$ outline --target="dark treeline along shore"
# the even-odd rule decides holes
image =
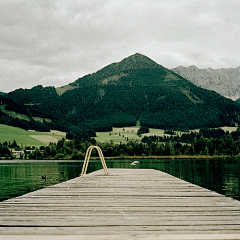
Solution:
[[[166,137],[155,136],[145,137],[143,138],[141,143],[136,142],[131,140],[126,143],[114,143],[113,141],[102,143],[96,143],[96,139],[85,136],[83,136],[69,140],[63,138],[56,143],[51,143],[47,146],[43,146],[39,148],[32,147],[34,148],[27,147],[19,157],[23,159],[60,159],[73,160],[84,159],[87,148],[91,145],[96,145],[100,146],[105,157],[144,157],[151,156],[149,157],[158,156],[179,156],[212,157],[239,156],[240,152],[240,130],[230,133],[220,129],[201,129],[200,132],[193,132],[180,135],[174,135]],[[14,157],[9,149],[21,150],[21,148],[15,141],[12,143],[5,142],[0,144],[0,157],[6,159],[13,159]],[[93,152],[92,156],[98,157],[97,152]]]

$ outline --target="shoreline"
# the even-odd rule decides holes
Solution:
[[[109,157],[103,157],[107,160],[111,160],[126,159],[200,159],[206,160],[204,159],[236,159],[240,158],[240,156],[239,156],[217,155],[213,156],[207,155],[196,155],[192,156],[186,155],[175,155],[171,156],[127,156]],[[98,157],[91,157],[91,159],[101,159]]]
[[[240,159],[240,155],[235,156],[223,155],[216,155],[212,156],[208,155],[195,155],[191,156],[187,155],[182,155],[162,156],[156,156],[153,155],[149,156],[127,156],[107,157],[104,156],[105,161],[106,160],[119,160],[123,159],[127,160],[140,159],[173,159],[171,160],[178,159],[195,159],[199,160],[216,159]],[[62,159],[55,159],[53,158],[49,159],[43,158],[45,159],[20,159],[16,158],[14,159],[0,159],[0,161],[10,162],[13,161],[33,161],[31,162],[38,161],[84,161],[84,159],[68,159],[70,158]],[[101,159],[97,156],[98,157],[93,157],[93,156],[89,158],[94,160]]]

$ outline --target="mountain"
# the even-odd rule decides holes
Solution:
[[[179,67],[171,69],[171,70],[185,78],[196,85],[203,88],[210,90],[212,90],[218,93],[227,98],[229,98],[233,100],[236,100],[240,98],[240,67],[235,68],[223,69],[225,68],[219,69],[210,69],[212,68],[204,69],[200,69],[195,66],[185,67],[179,66]]]
[[[227,99],[216,93],[199,87],[190,82],[172,71],[163,67],[147,57],[137,53],[128,57],[117,63],[111,64],[94,73],[85,76],[66,86],[59,88],[37,86],[31,89],[19,89],[11,92],[6,96],[13,101],[7,107],[13,109],[16,103],[24,105],[24,107],[18,106],[17,110],[25,108],[24,112],[30,115],[44,117],[52,119],[52,123],[56,128],[63,127],[70,129],[93,129],[96,131],[105,131],[109,130],[114,126],[118,127],[135,125],[138,119],[143,126],[180,130],[210,127],[216,127],[232,124],[238,120],[238,115],[240,112],[240,106],[229,99]]]

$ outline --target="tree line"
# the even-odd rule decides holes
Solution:
[[[238,131],[231,133],[219,130],[208,130],[204,129],[197,133],[182,134],[178,139],[173,136],[166,138],[153,137],[143,138],[143,142],[139,143],[131,140],[126,143],[117,144],[112,141],[103,143],[96,143],[95,139],[90,137],[84,138],[74,138],[71,140],[67,140],[63,138],[56,143],[51,143],[47,146],[43,146],[35,149],[26,156],[29,159],[84,159],[88,147],[92,145],[97,145],[102,149],[104,156],[109,157],[144,156],[172,156],[187,155],[192,156],[199,155],[222,156],[220,155],[237,156],[240,152],[240,131]],[[0,145],[3,152],[2,156],[7,152],[6,143]],[[204,137],[212,132],[211,131],[216,133],[217,137]],[[97,152],[93,152],[93,156],[97,156]],[[181,139],[181,141],[177,140]]]
[[[11,152],[8,146],[8,143],[6,142],[2,144],[0,142],[0,158],[2,158],[9,159],[11,156]]]
[[[50,132],[50,126],[48,123],[44,122],[36,121],[32,119],[29,121],[22,119],[17,118],[10,116],[7,114],[2,112],[0,108],[0,124],[4,124],[12,126],[21,128],[27,130],[35,130],[41,132]]]

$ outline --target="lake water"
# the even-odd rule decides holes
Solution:
[[[236,199],[240,200],[240,159],[214,159],[204,160],[182,159],[148,159],[146,160],[140,159],[140,164],[131,167],[130,164],[133,160],[121,159],[123,160],[107,160],[106,162],[110,173],[112,168],[143,168],[160,170],[187,181]],[[27,160],[17,161],[10,161],[0,161],[0,201],[25,194],[26,193],[65,181],[79,176],[81,172],[83,161],[31,161]],[[100,160],[92,160],[91,158],[87,172],[91,172],[102,168]]]

